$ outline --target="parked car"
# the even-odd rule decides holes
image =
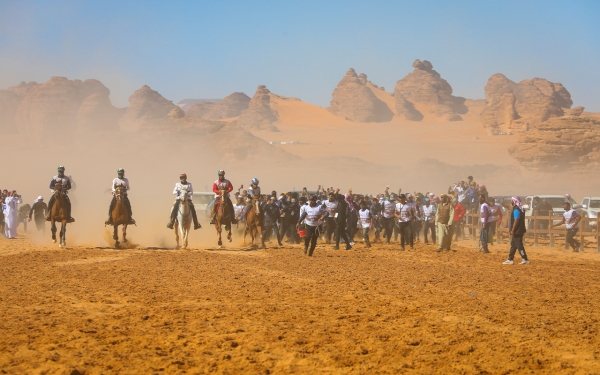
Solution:
[[[578,210],[582,207],[571,198],[569,198],[564,195],[531,195],[526,197],[523,207],[525,210],[525,217],[527,221],[528,227],[534,215],[532,208],[533,197],[539,197],[541,201],[545,201],[549,203],[552,207],[552,216],[558,217],[553,221],[554,225],[559,223],[564,212],[564,203],[569,202],[572,208]]]
[[[583,217],[593,218],[597,218],[600,210],[600,197],[584,197],[581,204],[581,212],[580,212]],[[586,224],[586,230],[591,228],[595,229],[597,225],[597,221],[593,221]]]

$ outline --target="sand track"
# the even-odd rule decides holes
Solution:
[[[460,242],[455,251],[438,254],[430,247],[418,244],[415,252],[400,252],[397,245],[377,246],[368,251],[358,244],[355,251],[333,251],[319,245],[313,259],[303,256],[299,246],[252,251],[159,250],[116,250],[76,247],[69,250],[33,246],[25,239],[0,242],[0,372],[12,374],[30,373],[69,374],[75,369],[86,374],[115,373],[395,373],[506,373],[519,372],[600,374],[600,301],[598,297],[600,254],[589,252],[578,255],[555,249],[529,248],[533,263],[528,266],[501,266],[507,246],[495,246],[489,256],[474,252],[471,242]]]

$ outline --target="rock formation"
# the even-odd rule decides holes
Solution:
[[[489,79],[485,88],[486,100],[486,106],[481,114],[481,121],[490,133],[528,130],[543,122],[551,117],[559,117],[565,114],[564,109],[570,108],[573,104],[569,92],[559,83],[553,83],[543,79],[535,78],[531,80],[526,80],[516,83],[501,74],[494,74]]]
[[[130,105],[127,110],[123,120],[130,121],[145,121],[166,118],[170,111],[177,107],[173,102],[166,99],[156,91],[151,89],[149,86],[145,85],[133,93],[129,98]]]
[[[397,82],[394,92],[394,96],[396,99],[396,110],[398,114],[410,120],[417,121],[423,118],[423,114],[416,110],[414,105],[419,105],[425,111],[433,116],[451,121],[458,121],[462,120],[461,114],[467,113],[468,109],[464,104],[465,98],[452,96],[452,89],[446,80],[442,79],[439,73],[434,70],[432,64],[428,61],[415,60],[413,64],[414,70],[405,77]]]
[[[189,107],[185,112],[187,116],[196,117],[211,120],[217,120],[239,116],[244,110],[248,109],[251,99],[245,94],[241,92],[234,92],[218,103],[206,102],[197,103]]]
[[[351,121],[360,122],[382,122],[389,121],[393,118],[393,113],[388,106],[375,95],[367,86],[367,76],[362,72],[358,77],[355,70],[351,68],[342,79],[334,90],[332,96],[331,104],[329,110],[336,115]]]
[[[117,126],[118,111],[110,102],[109,97],[110,91],[99,81],[92,79],[83,81],[79,80],[70,80],[64,77],[52,77],[48,82],[38,85],[34,83],[20,85],[13,88],[12,92],[25,94],[18,108],[15,119],[21,133],[38,139],[42,134],[55,133],[65,134],[71,131],[115,130]]]
[[[544,122],[537,125],[535,129],[522,133],[517,144],[509,148],[509,154],[526,167],[541,168],[548,170],[556,170],[575,165],[586,165],[590,163],[600,164],[600,119],[588,117],[562,117],[558,118],[551,118]]]
[[[167,115],[168,118],[174,119],[181,118],[185,117],[185,112],[179,107],[177,106],[171,110]]]
[[[273,110],[270,105],[270,92],[264,85],[260,85],[250,101],[246,110],[242,112],[238,120],[238,123],[245,127],[249,128],[265,130],[278,131],[277,127],[273,124],[278,120],[278,115],[277,111]]]

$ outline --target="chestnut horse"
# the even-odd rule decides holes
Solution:
[[[125,204],[124,198],[125,190],[121,187],[117,187],[115,190],[115,194],[116,202],[111,214],[113,229],[113,238],[115,241],[115,248],[118,248],[120,244],[119,240],[118,231],[118,226],[122,225],[123,242],[127,243],[126,233],[127,227],[130,221],[129,213]]]
[[[57,229],[56,222],[61,222],[61,229],[59,235],[59,247],[66,247],[66,231],[67,221],[69,218],[67,214],[67,205],[65,197],[62,188],[62,184],[58,183],[59,184],[55,184],[54,193],[55,201],[53,205],[50,217],[51,217],[51,227],[52,237],[53,243],[56,243],[56,235]]]
[[[252,240],[251,245],[252,247],[256,246],[254,242],[256,237],[260,237],[261,244],[262,248],[266,248],[265,247],[264,239],[262,235],[262,225],[260,220],[260,216],[255,213],[255,206],[251,207],[246,216],[246,225],[244,233],[243,244],[246,245],[246,236],[249,232]]]
[[[218,244],[219,248],[222,248],[222,225],[225,225],[225,229],[228,233],[227,240],[232,243],[232,225],[233,211],[232,213],[229,206],[225,200],[225,191],[220,189],[220,200],[217,208],[217,212],[215,220],[215,225],[218,235]]]

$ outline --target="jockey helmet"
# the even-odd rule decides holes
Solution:
[[[259,184],[259,180],[257,178],[253,178],[251,182],[253,184]]]
[[[222,175],[224,176],[225,175],[225,171],[223,170],[219,170],[218,173],[219,176]]]
[[[65,167],[63,166],[58,166],[57,169],[59,171],[64,171],[65,169]]]
[[[187,175],[185,173],[181,173],[183,174],[180,174],[180,179],[186,178],[187,180]]]
[[[123,168],[119,168],[117,171],[118,174],[124,174],[125,172],[125,170]]]

